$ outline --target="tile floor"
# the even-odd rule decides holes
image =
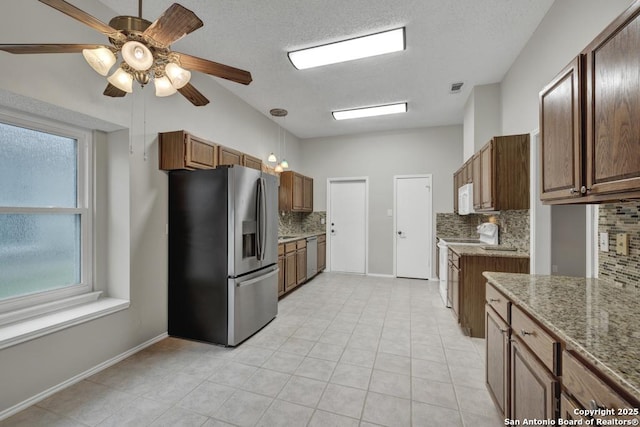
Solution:
[[[173,338],[168,338],[93,376],[72,386],[1,422],[0,427],[13,426],[230,426],[425,426],[498,426],[502,423],[484,385],[484,341],[463,336],[449,310],[444,308],[437,292],[437,282],[323,273],[279,302],[279,316],[246,342],[233,349]]]

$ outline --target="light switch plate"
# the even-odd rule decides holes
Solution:
[[[628,233],[618,233],[616,236],[616,253],[622,255],[628,255],[629,251]]]
[[[609,237],[607,232],[601,232],[599,235],[599,243],[600,251],[605,252],[609,252]]]

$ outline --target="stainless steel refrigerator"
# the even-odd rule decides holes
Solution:
[[[272,320],[277,314],[277,288],[278,270],[277,265],[278,189],[276,177],[240,165],[209,170],[187,171],[173,171],[169,173],[169,240],[168,331],[169,335],[231,346],[239,344]]]

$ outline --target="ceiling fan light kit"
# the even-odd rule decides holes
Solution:
[[[122,57],[121,65],[107,78],[108,84],[103,94],[112,97],[121,97],[133,91],[133,79],[137,81],[143,86],[154,79],[156,96],[163,97],[179,92],[195,106],[202,106],[209,103],[208,99],[190,84],[191,72],[186,68],[247,85],[252,81],[251,74],[247,71],[193,56],[171,51],[170,45],[184,36],[203,26],[203,22],[191,11],[176,3],[172,5],[153,23],[140,17],[118,16],[111,19],[108,25],[64,0],[39,0],[39,1],[100,32],[109,38],[110,46],[79,44],[0,44],[0,50],[15,54],[70,53],[81,52],[89,65],[102,76],[107,76],[117,61],[118,51]],[[139,3],[141,16],[141,0]]]

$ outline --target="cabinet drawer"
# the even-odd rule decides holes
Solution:
[[[326,235],[324,234],[318,236],[318,243],[321,243],[326,241]]]
[[[511,311],[511,322],[513,334],[517,334],[521,341],[525,343],[550,371],[559,375],[557,367],[556,358],[558,342],[540,326],[535,322],[526,314],[516,306],[512,304]]]
[[[596,375],[591,368],[587,366],[575,357],[568,351],[564,351],[562,356],[563,368],[563,373],[562,378],[563,384],[571,395],[586,409],[600,408],[607,409],[620,409],[631,408],[635,405],[631,405],[600,379]],[[634,417],[614,416],[608,418],[632,419]],[[594,418],[605,419],[609,419],[606,417],[600,417],[598,416]]]
[[[487,283],[486,290],[486,303],[490,306],[501,316],[503,320],[508,321],[509,302],[506,297],[497,290],[489,283]]]
[[[306,248],[306,240],[304,239],[300,240],[299,239],[296,243],[297,250],[298,249]]]
[[[295,252],[297,247],[296,246],[296,242],[290,242],[285,244],[285,253]]]
[[[285,252],[285,245],[283,244],[279,244],[278,247],[278,256],[280,256],[284,254]]]

